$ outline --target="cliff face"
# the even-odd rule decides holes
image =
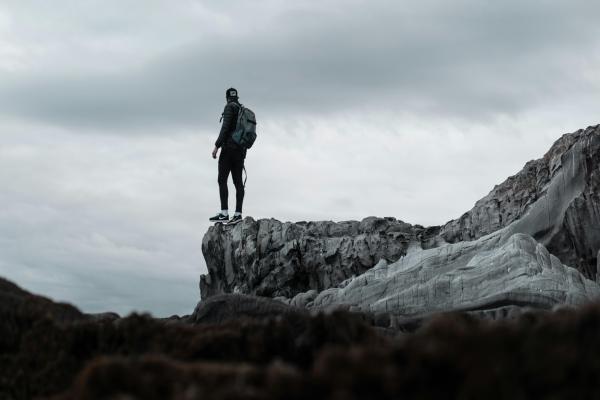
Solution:
[[[414,226],[392,218],[370,218],[359,221],[351,221],[336,223],[324,221],[316,222],[282,223],[273,219],[256,221],[249,217],[233,229],[219,225],[210,228],[203,241],[203,253],[210,273],[201,277],[200,285],[203,299],[216,294],[237,292],[271,297],[282,296],[289,297],[313,289],[319,291],[332,287],[353,276],[363,273],[372,267],[381,259],[394,261],[405,255],[410,246],[428,247],[434,245],[437,229],[426,229],[420,226]]]
[[[380,311],[410,315],[440,310],[465,309],[487,309],[508,305],[529,305],[546,308],[558,304],[577,304],[598,296],[598,286],[590,278],[595,280],[600,246],[600,125],[562,136],[541,159],[528,162],[522,171],[498,185],[463,216],[440,227],[425,228],[389,218],[368,218],[362,221],[281,223],[275,220],[247,220],[233,228],[211,227],[203,239],[203,250],[209,273],[201,278],[201,295],[205,298],[221,293],[235,292],[274,297],[297,306],[318,307],[345,305],[367,311]]]
[[[535,204],[544,209],[539,214],[539,220],[548,219],[545,229],[534,231],[523,226],[522,230],[531,234],[564,263],[576,268],[586,276],[595,279],[596,274],[597,252],[600,247],[600,125],[562,136],[541,159],[528,162],[522,170],[495,187],[488,195],[476,202],[473,208],[458,219],[450,221],[441,227],[440,234],[444,240],[451,243],[474,240],[505,227],[522,218]]]

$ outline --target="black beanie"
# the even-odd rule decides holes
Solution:
[[[230,88],[226,90],[226,98],[238,98],[238,91],[234,88]]]

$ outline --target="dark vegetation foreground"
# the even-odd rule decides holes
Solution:
[[[414,333],[393,337],[381,334],[359,315],[344,313],[311,316],[298,311],[260,318],[193,324],[183,319],[159,320],[139,315],[118,319],[110,316],[92,318],[67,305],[61,305],[23,291],[0,279],[0,399],[21,399],[45,397],[60,399],[383,399],[413,398],[508,399],[571,399],[600,398],[600,306],[595,305],[576,310],[525,314],[514,320],[500,322],[482,321],[466,315],[454,314],[435,317]]]

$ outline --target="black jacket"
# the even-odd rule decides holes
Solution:
[[[215,144],[217,148],[221,147],[234,148],[242,148],[234,142],[231,137],[236,127],[238,115],[240,110],[240,103],[236,101],[232,101],[227,103],[224,109],[222,116],[222,125],[219,136]]]

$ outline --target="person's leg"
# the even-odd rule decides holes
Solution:
[[[244,158],[242,152],[236,152],[232,156],[231,171],[233,180],[236,190],[236,213],[242,213],[242,208],[244,196],[244,188],[242,176],[242,173],[244,165]]]
[[[219,157],[218,164],[218,178],[219,190],[221,206],[221,210],[228,210],[228,191],[227,182],[231,168],[230,157],[227,150],[222,149]]]

